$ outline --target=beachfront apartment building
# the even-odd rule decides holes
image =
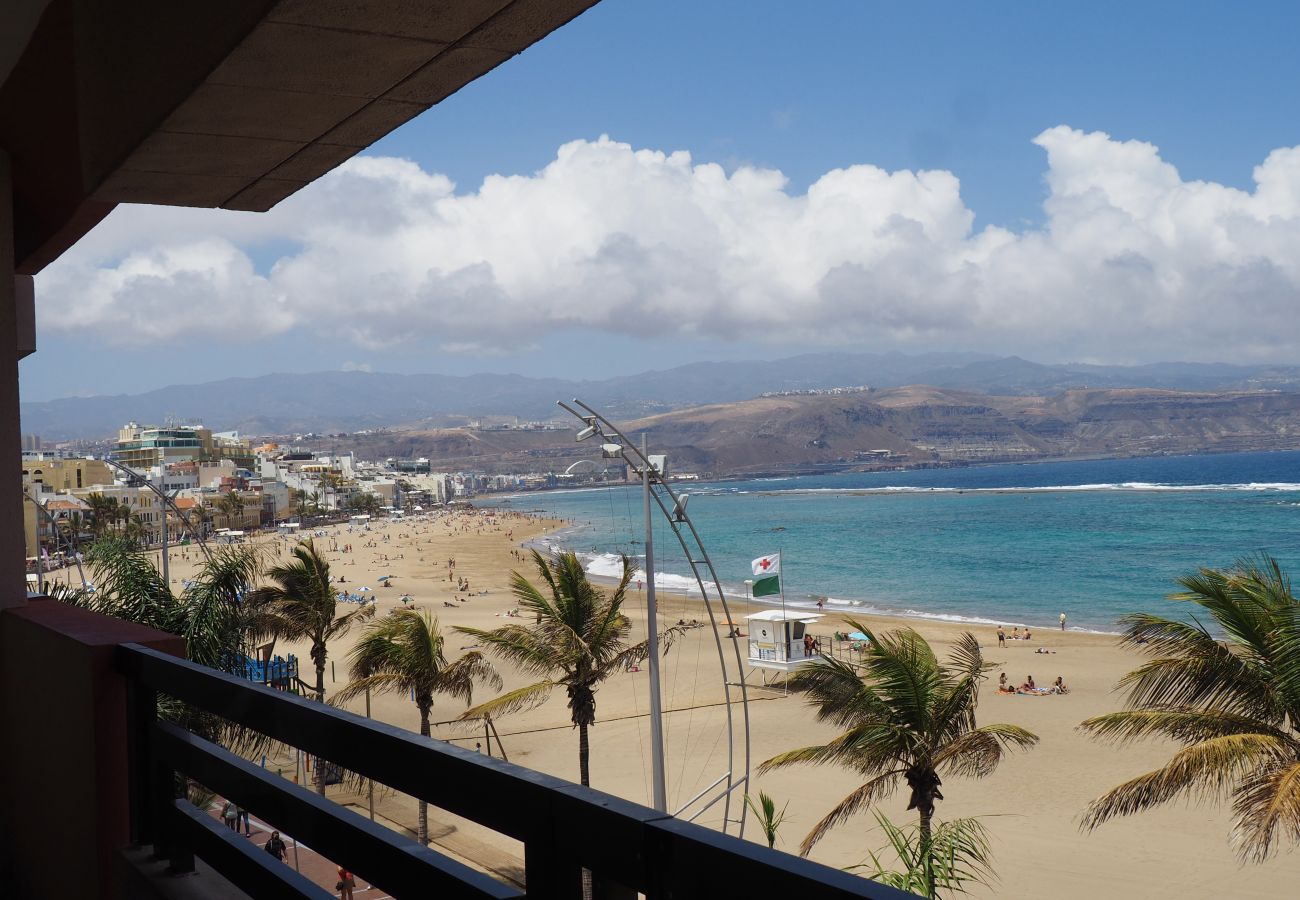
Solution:
[[[63,548],[65,543],[76,543],[89,519],[89,505],[82,500],[70,494],[43,490],[40,484],[32,484],[26,488],[27,499],[23,504],[25,554],[30,565],[45,554],[53,557]]]
[[[131,508],[131,518],[143,526],[142,542],[145,546],[152,547],[161,544],[162,515],[163,503],[149,487],[123,484],[108,484],[89,486],[69,491],[74,497],[85,501],[91,494],[101,494]]]
[[[161,466],[187,461],[215,462],[225,459],[245,468],[252,468],[256,461],[249,441],[240,438],[237,432],[213,433],[210,429],[197,425],[147,425],[131,422],[119,430],[114,458],[120,463],[138,471],[145,471]]]
[[[147,474],[148,480],[161,490],[167,493],[196,489],[199,485],[199,465],[195,460],[152,467]]]

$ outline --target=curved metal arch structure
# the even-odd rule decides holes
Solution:
[[[651,496],[669,524],[684,553],[701,594],[714,636],[723,682],[726,716],[728,762],[726,771],[701,792],[672,812],[692,822],[721,801],[723,805],[723,830],[725,834],[734,825],[738,836],[743,837],[747,815],[747,805],[742,798],[749,782],[751,769],[750,725],[744,659],[736,629],[729,626],[726,639],[719,631],[718,609],[722,614],[722,622],[733,623],[729,606],[714,567],[695,526],[686,513],[686,495],[678,495],[667,483],[664,475],[636,445],[610,419],[575,397],[572,402],[579,410],[561,401],[557,404],[585,424],[586,437],[604,435],[616,439],[622,448],[624,456],[634,467],[650,473]],[[740,716],[734,714],[738,694]],[[733,819],[733,804],[740,814]],[[647,572],[647,578],[653,578],[655,573]],[[742,791],[739,800],[735,795],[737,790]]]
[[[600,471],[600,467],[594,461],[587,459],[581,459],[567,467],[564,474],[568,475],[573,474],[580,470],[586,472],[592,473]]]
[[[39,515],[44,517],[56,539],[60,539],[60,531],[57,520],[44,506],[28,493],[24,492],[23,498],[34,505]],[[74,559],[83,591],[87,589],[88,585],[82,564],[79,542],[76,538],[74,530],[73,540],[67,541],[66,546],[72,550]],[[38,547],[37,569],[38,579],[38,591],[43,594],[45,590],[45,574]]]
[[[106,456],[102,459],[106,464],[127,476],[133,486],[145,486],[161,499],[168,508],[175,512],[178,519],[189,532],[201,549],[208,561],[212,562],[212,554],[198,530],[194,528],[187,515],[180,510],[174,502],[174,498],[134,470]],[[164,544],[162,551],[165,556],[168,552],[168,547]]]

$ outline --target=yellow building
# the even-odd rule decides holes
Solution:
[[[33,484],[42,484],[45,491],[61,492],[94,485],[111,485],[114,481],[112,472],[108,465],[101,460],[82,458],[50,458],[46,459],[24,459],[22,471],[24,489]]]

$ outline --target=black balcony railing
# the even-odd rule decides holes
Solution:
[[[590,870],[598,896],[620,897],[643,893],[649,900],[738,896],[780,896],[898,900],[913,896],[813,862],[765,848],[572,783],[227,675],[135,644],[118,646],[117,666],[130,680],[132,830],[137,843],[149,844],[176,869],[187,871],[196,855],[251,896],[333,897],[176,796],[176,773],[194,779],[393,896],[576,898],[582,896],[582,869]],[[189,703],[524,843],[527,892],[492,878],[359,815],[187,731],[156,718],[159,693]]]

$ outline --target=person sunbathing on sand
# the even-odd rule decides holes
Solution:
[[[1030,693],[1038,691],[1032,675],[1029,675],[1026,682],[1021,685],[1017,691]]]
[[[999,693],[1011,694],[1015,693],[1014,689],[1010,686],[1005,671],[999,675],[998,690]]]
[[[1039,654],[1053,654],[1057,651],[1042,647],[1040,647],[1035,649],[1034,653]]]
[[[1019,640],[1021,639],[1019,626],[1014,626],[1011,638],[1013,640]]]
[[[1068,694],[1069,690],[1063,681],[1063,677],[1058,675],[1050,690],[1055,694]]]

